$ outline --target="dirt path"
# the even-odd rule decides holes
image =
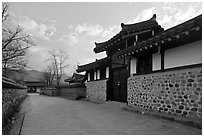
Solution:
[[[22,109],[20,113],[25,115],[21,131],[22,135],[78,135],[82,134],[85,135],[100,135],[105,134],[114,135],[124,135],[128,134],[137,135],[158,135],[156,134],[165,135],[180,135],[178,134],[186,135],[184,134],[190,135],[201,134],[201,129],[190,127],[179,123],[148,116],[129,112],[122,109],[121,106],[126,104],[114,102],[109,102],[102,104],[95,104],[90,102],[84,101],[78,101],[70,100],[58,97],[52,97],[41,95],[29,95],[29,97],[24,101],[22,105]]]

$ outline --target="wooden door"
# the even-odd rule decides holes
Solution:
[[[127,72],[126,68],[119,68],[121,69],[117,69],[113,70],[113,80],[112,78],[113,82],[112,80],[113,86],[113,91],[112,89],[113,93],[112,99],[113,101],[126,102],[127,100],[127,74],[128,70]]]

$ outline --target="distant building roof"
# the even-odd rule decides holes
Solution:
[[[31,87],[31,86],[34,87],[44,87],[45,85],[45,83],[40,81],[25,81],[26,86]]]
[[[81,82],[83,79],[85,75],[74,73],[72,77],[68,79],[63,80],[66,82],[74,83],[77,82]]]
[[[107,57],[99,60],[95,60],[97,61],[91,63],[79,66],[78,67],[77,72],[81,72],[89,70],[103,65],[107,65],[108,62],[109,64],[110,58]]]
[[[197,40],[202,39],[202,15],[200,15],[196,17],[183,23],[164,31],[158,34],[153,37],[146,40],[140,42],[134,46],[129,47],[123,50],[119,51],[117,55],[120,57],[126,56],[134,54],[144,52],[142,51],[152,50],[152,49],[162,45],[164,46],[164,42],[166,47],[168,45],[168,46],[172,47],[176,45],[178,46],[180,45],[188,42]],[[174,42],[175,40],[175,43],[174,44],[167,44],[170,42]],[[167,48],[165,47],[163,47],[163,48]]]
[[[112,38],[107,41],[99,43],[97,43],[95,42],[96,47],[94,48],[94,52],[97,53],[107,50],[107,48],[112,47],[110,46],[115,45],[112,43],[115,43],[119,41],[124,40],[126,35],[128,35],[128,33],[132,32],[137,33],[150,29],[154,28],[158,28],[160,30],[158,31],[163,31],[164,29],[157,23],[156,18],[156,14],[154,14],[152,18],[148,20],[142,22],[131,24],[127,24],[121,23],[122,30],[116,35]]]

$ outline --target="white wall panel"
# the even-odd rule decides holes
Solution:
[[[152,55],[152,67],[153,71],[157,70],[161,70],[161,54],[157,53],[153,54]]]
[[[181,46],[167,50],[164,53],[164,67],[165,69],[170,68],[182,66],[191,65],[195,64],[202,63],[202,41],[197,41],[192,43],[191,43]]]

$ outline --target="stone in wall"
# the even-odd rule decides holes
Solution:
[[[148,110],[155,111],[172,115],[175,115],[188,118],[198,119],[202,119],[202,68],[192,68],[190,69],[186,69],[174,71],[165,72],[161,73],[157,73],[142,75],[135,76],[128,78],[128,96],[127,100],[129,106],[136,107],[140,107]]]
[[[107,80],[101,80],[99,81],[95,81],[87,82],[86,85],[86,98],[91,101],[106,101],[107,95],[107,83],[106,85]]]

